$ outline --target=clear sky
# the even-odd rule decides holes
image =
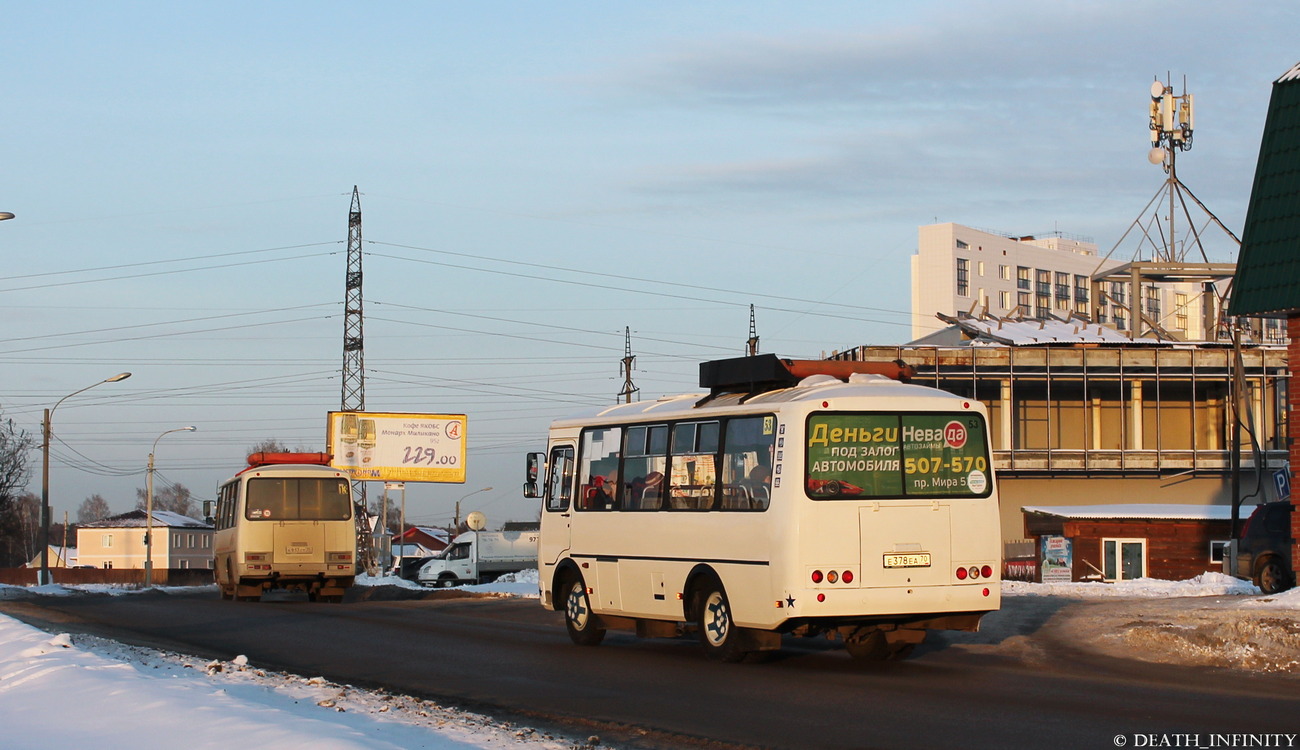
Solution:
[[[421,523],[447,524],[457,498],[492,485],[465,503],[496,522],[537,516],[520,492],[524,451],[542,448],[549,419],[616,399],[626,326],[637,358],[634,380],[644,397],[695,390],[698,361],[742,354],[753,304],[763,351],[808,358],[861,344],[905,343],[910,331],[908,263],[920,225],[947,221],[1023,235],[1057,230],[1092,237],[1104,253],[1114,247],[1165,179],[1146,159],[1149,83],[1167,79],[1196,95],[1195,147],[1178,161],[1181,179],[1231,228],[1240,234],[1272,82],[1300,59],[1300,7],[1285,2],[707,3],[5,2],[0,32],[2,87],[0,209],[18,216],[1,224],[0,415],[39,435],[42,409],[121,370],[134,375],[68,399],[55,411],[51,491],[56,521],[98,492],[117,513],[133,508],[151,447],[163,431],[194,424],[198,432],[169,434],[157,444],[158,483],[182,482],[201,499],[242,466],[247,447],[266,439],[323,450],[326,412],[340,408],[347,215],[353,185],[363,192],[366,405],[371,411],[468,413],[470,450],[467,484],[409,486],[408,515]],[[40,492],[39,456],[34,453],[32,491]]]

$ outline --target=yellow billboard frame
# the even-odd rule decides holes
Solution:
[[[332,411],[328,413],[326,444],[332,467],[348,473],[354,481],[465,483],[467,417],[463,414],[444,414]]]

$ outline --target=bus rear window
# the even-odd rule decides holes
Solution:
[[[870,499],[950,497],[987,497],[992,491],[986,430],[982,416],[973,414],[927,413],[820,413],[809,416],[806,435],[806,492],[813,499]]]
[[[247,518],[251,520],[348,520],[351,516],[351,495],[348,480],[339,478],[254,478],[249,480],[247,486]]]

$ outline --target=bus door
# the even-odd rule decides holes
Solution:
[[[570,548],[573,502],[573,486],[575,446],[571,443],[557,443],[551,447],[547,463],[548,471],[544,493],[544,526],[546,533],[542,534],[538,554],[540,565],[554,565],[563,553]]]

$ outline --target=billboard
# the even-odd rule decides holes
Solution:
[[[462,414],[422,414],[367,412],[329,412],[327,431],[327,451],[332,454],[331,467],[349,473],[354,480],[370,480],[392,482],[424,482],[465,483],[466,435],[466,416]]]

